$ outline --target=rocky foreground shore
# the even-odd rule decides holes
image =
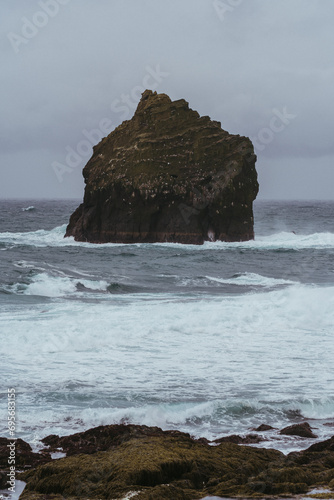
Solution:
[[[196,500],[208,496],[251,498],[261,498],[275,496],[290,496],[306,494],[318,487],[326,488],[328,492],[310,496],[318,498],[334,498],[334,437],[322,442],[317,442],[304,451],[291,453],[287,456],[273,449],[259,448],[235,444],[237,442],[257,442],[258,433],[252,434],[238,441],[238,436],[229,436],[210,443],[205,439],[193,439],[188,434],[176,431],[163,431],[159,428],[134,425],[109,425],[63,437],[52,435],[43,439],[45,449],[40,453],[33,453],[28,444],[18,438],[16,448],[16,468],[23,471],[17,478],[28,483],[20,499],[25,500],[100,499],[177,500]],[[6,472],[9,440],[0,437],[0,488],[6,488]],[[309,425],[305,423],[283,429],[280,434],[315,437]],[[61,451],[66,452],[66,457],[52,461],[52,453]],[[255,430],[264,431],[266,426],[261,426]]]

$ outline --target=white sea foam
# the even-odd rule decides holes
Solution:
[[[38,275],[34,278],[33,282],[28,285],[24,291],[25,294],[30,295],[36,295],[50,297],[57,297],[65,295],[76,291],[76,287],[75,283],[70,278],[58,277],[52,277],[45,273],[43,273]]]
[[[289,280],[262,276],[258,274],[254,273],[249,273],[247,272],[228,279],[206,276],[207,279],[211,281],[224,284],[241,285],[254,285],[264,287],[271,287],[279,285],[287,285],[296,284],[296,282]]]
[[[247,435],[262,422],[274,426],[273,432],[261,434],[270,440],[256,446],[271,447],[287,452],[298,449],[305,448],[314,442],[279,435],[279,430],[286,426],[287,418],[290,411],[292,417],[301,419],[306,416],[299,412],[303,402],[299,400],[273,403],[268,401],[223,399],[200,403],[154,403],[135,406],[130,402],[126,408],[123,401],[117,408],[117,403],[104,405],[96,403],[83,405],[65,404],[54,406],[56,400],[68,399],[66,392],[59,394],[53,402],[48,404],[46,396],[42,397],[44,405],[38,406],[39,420],[37,424],[30,406],[26,407],[26,393],[21,391],[20,396],[22,409],[18,426],[18,433],[29,440],[37,452],[39,445],[38,440],[44,437],[46,432],[60,435],[66,435],[101,425],[124,424],[132,424],[152,426],[158,426],[164,430],[175,429],[187,432],[196,437],[205,437],[210,440],[231,434]],[[332,433],[332,426],[326,426],[326,422],[333,424],[333,418],[324,420],[319,402],[319,415],[314,419],[307,417],[319,440],[327,439]],[[333,410],[334,404],[333,399],[330,404]],[[312,403],[317,408],[317,400]],[[96,386],[97,392],[100,387]],[[103,399],[107,398],[104,393]]]
[[[66,229],[66,224],[63,225],[48,231],[43,229],[32,232],[15,232],[17,233],[8,232],[0,233],[0,241],[12,244],[25,245],[40,247],[51,246],[61,246],[73,243],[72,242],[73,238],[65,239],[64,241],[64,236]]]
[[[310,248],[334,248],[334,233],[315,233],[307,235],[298,235],[291,232],[281,232],[266,236],[257,237],[253,240],[242,242],[234,242],[230,243],[220,242],[205,242],[203,247],[210,248],[220,248],[233,247],[249,249],[263,249],[270,250],[289,249],[298,250]]]
[[[137,490],[139,491],[130,491],[125,495],[127,496],[122,497],[122,499],[120,500],[129,500],[135,497],[139,494],[141,490]]]
[[[18,500],[22,493],[26,485],[26,483],[22,481],[18,480],[15,480],[15,486],[14,491],[9,493],[9,489],[4,490],[0,490],[0,498],[4,499],[5,500]]]
[[[229,497],[225,497],[223,498],[224,497],[210,496],[205,496],[207,497],[200,499],[203,500],[233,500],[228,498]]]
[[[277,250],[282,249],[289,249],[298,250],[310,248],[334,248],[334,233],[315,233],[307,235],[298,235],[291,232],[281,232],[266,236],[257,237],[253,240],[242,242],[206,242],[202,245],[188,245],[177,243],[155,243],[154,246],[158,246],[173,247],[185,250],[224,250],[233,248]],[[73,237],[64,238],[66,227],[66,223],[49,231],[45,230],[40,230],[32,232],[22,232],[14,233],[8,232],[0,233],[0,241],[11,244],[28,245],[39,247],[52,246],[74,246],[95,247],[121,246],[124,244],[116,243],[95,244],[82,242],[76,242]],[[144,243],[137,243],[133,246],[144,246],[149,245]]]
[[[145,300],[132,296],[109,296],[107,301],[87,304],[81,301],[60,301],[6,312],[0,314],[3,371],[6,375],[8,384],[20,388],[20,419],[23,429],[35,429],[42,438],[45,432],[63,434],[98,425],[125,421],[183,430],[210,438],[223,434],[244,432],[262,422],[283,427],[290,413],[298,412],[308,418],[329,418],[334,412],[334,399],[327,396],[334,393],[334,380],[331,376],[333,355],[334,287],[292,285],[285,288],[237,296],[209,297],[202,300],[182,299],[178,297],[146,295]],[[61,278],[55,283],[37,275],[31,286],[40,287],[38,293],[67,293],[66,287],[74,285]],[[37,412],[40,416],[37,430],[33,419]],[[68,420],[73,417],[73,426]]]
[[[58,271],[61,276],[53,276],[45,272],[40,273],[30,278],[30,283],[18,283],[8,286],[7,290],[14,293],[50,297],[63,297],[67,295],[75,296],[84,293],[85,290],[89,291],[106,292],[108,285],[107,281],[99,280],[76,279],[66,276],[65,273]],[[35,266],[23,262],[23,267],[36,269]],[[38,268],[39,270],[43,270],[43,268]]]
[[[25,208],[22,208],[22,211],[31,211],[35,210],[35,207],[33,206],[29,206]]]
[[[334,321],[334,288],[298,285],[293,285],[287,288],[267,292],[235,296],[211,297],[193,300],[181,299],[177,296],[165,295],[158,296],[146,294],[144,300],[138,300],[138,296],[127,296],[107,295],[110,300],[88,306],[81,302],[50,304],[47,320],[39,324],[41,312],[40,308],[22,311],[22,317],[7,315],[2,324],[2,331],[15,331],[16,335],[11,337],[14,349],[21,332],[25,339],[29,331],[29,339],[40,341],[40,335],[49,332],[65,332],[69,329],[68,339],[74,349],[82,345],[82,339],[89,349],[95,345],[117,341],[122,345],[125,338],[128,346],[133,344],[142,350],[142,336],[149,341],[149,347],[165,345],[172,350],[190,338],[196,339],[193,348],[199,354],[208,341],[207,364],[212,356],[219,358],[223,357],[226,350],[239,347],[242,352],[244,337],[251,349],[261,349],[261,341],[266,344],[270,341],[277,352],[291,344],[290,353],[294,352],[299,360],[297,339],[299,335],[302,341],[301,348],[306,346],[311,350],[306,352],[308,360],[315,359],[319,343],[318,332],[328,332],[328,336],[321,334],[321,342],[323,347],[331,338]],[[26,285],[27,293],[31,294],[32,290],[47,293],[52,297],[57,292],[62,294],[79,282],[92,289],[105,290],[107,286],[106,282],[75,280],[59,277],[54,280],[48,275],[41,273],[34,277],[31,284]],[[218,351],[212,352],[216,340]],[[90,328],[94,321],[96,326],[92,332]],[[242,353],[238,354],[241,363]]]
[[[256,239],[242,242],[225,242],[219,241],[211,242],[207,241],[202,245],[186,245],[179,243],[155,243],[154,245],[174,246],[181,249],[202,250],[212,249],[221,250],[225,250],[230,248],[251,249],[262,249],[269,250],[290,249],[297,250],[311,248],[334,248],[334,233],[330,232],[307,234],[296,234],[292,232],[280,232],[267,236],[255,236]]]
[[[320,248],[330,248],[334,247],[334,233],[315,233],[307,235],[299,235],[292,233],[283,232],[276,234],[254,240],[255,246],[264,244],[265,248],[278,248],[287,249],[291,248],[295,249]]]
[[[90,275],[87,273],[76,272],[76,274],[84,274],[84,278],[70,276],[63,271],[51,266],[40,267],[33,263],[25,261],[20,261],[13,264],[20,269],[30,269],[35,272],[42,271],[34,275],[26,278],[24,282],[19,282],[13,285],[5,287],[7,291],[18,294],[49,297],[63,297],[67,296],[76,297],[82,297],[92,292],[103,295],[105,299],[109,284],[106,280],[87,279]],[[185,278],[174,275],[172,277],[180,282],[176,284],[181,287],[212,286],[213,284],[222,285],[230,284],[229,285],[251,286],[262,288],[272,288],[282,285],[292,285],[297,284],[291,280],[277,279],[263,276],[253,273],[244,273],[228,279],[218,278],[209,276],[198,278]],[[165,295],[167,300],[171,295]],[[135,295],[140,298],[139,294]]]
[[[250,273],[246,272],[246,273],[237,274],[229,278],[222,278],[210,276],[194,277],[166,276],[162,275],[161,277],[176,278],[177,282],[177,286],[184,287],[208,287],[224,285],[248,286],[263,288],[271,288],[284,285],[293,285],[299,283],[286,279],[282,279],[267,277],[254,273]]]
[[[77,285],[80,284],[84,286],[88,289],[96,291],[103,291],[103,292],[107,290],[108,284],[107,282],[103,280],[97,281],[93,280],[81,279],[80,280],[76,280]]]

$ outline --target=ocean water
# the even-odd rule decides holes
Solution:
[[[334,434],[334,202],[255,202],[255,241],[239,243],[208,242],[202,246],[173,244],[102,244],[79,243],[63,236],[69,217],[80,201],[0,201],[0,279],[1,405],[0,436],[7,436],[7,388],[15,388],[17,395],[17,435],[38,449],[40,439],[50,434],[66,435],[100,425],[124,422],[159,426],[164,429],[179,429],[197,437],[212,439],[229,434],[246,434],[262,423],[279,428],[307,420],[321,440]],[[286,452],[307,447],[312,441],[299,438],[283,437],[273,430],[263,444]]]

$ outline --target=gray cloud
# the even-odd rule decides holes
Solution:
[[[83,192],[81,170],[89,157],[88,147],[84,153],[83,141],[93,142],[97,130],[105,136],[100,124],[109,124],[110,130],[133,114],[142,87],[149,86],[166,93],[173,99],[184,98],[201,114],[220,121],[227,131],[251,137],[256,145],[262,198],[332,198],[334,145],[332,138],[334,67],[332,55],[334,4],[331,0],[171,0],[29,0],[4,0],[0,6],[0,52],[2,60],[0,132],[0,160],[1,178],[0,197],[81,197]],[[69,151],[77,152],[77,158],[59,180],[52,165],[56,162],[65,166]],[[292,118],[279,121],[278,113]]]

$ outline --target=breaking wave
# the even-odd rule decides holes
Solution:
[[[22,282],[7,286],[7,291],[19,294],[43,296],[48,297],[63,297],[67,295],[74,295],[82,293],[97,292],[103,293],[107,291],[109,284],[105,281],[101,281],[82,279],[76,279],[64,276],[51,276],[44,272],[34,276],[29,282],[22,283]]]
[[[146,289],[144,285],[137,284],[123,283],[120,279],[111,281],[70,276],[59,270],[50,274],[46,269],[24,261],[20,261],[13,264],[20,269],[30,269],[29,274],[19,282],[2,287],[2,291],[9,293],[50,297],[82,297],[83,295],[100,294],[106,294],[119,295],[145,293]],[[195,292],[197,287],[201,289],[205,288],[208,291],[217,289],[226,285],[234,285],[238,287],[245,287],[261,291],[264,289],[273,289],[284,286],[295,285],[299,283],[289,280],[262,276],[255,273],[245,273],[241,274],[237,274],[230,278],[221,278],[208,276],[188,278],[176,275],[170,276],[160,276],[162,282],[167,281],[171,278],[175,281],[176,291],[182,291],[182,288],[189,288]],[[171,287],[168,292],[172,292]],[[152,295],[148,292],[148,296]]]
[[[168,247],[176,247],[180,249],[203,250],[224,250],[233,248],[275,250],[283,249],[290,250],[299,250],[311,248],[319,249],[334,248],[334,233],[316,233],[305,235],[298,235],[291,232],[281,232],[266,236],[257,237],[253,240],[244,242],[206,242],[202,245],[190,245],[175,243],[163,243],[145,244],[147,243],[126,244],[123,246],[135,246],[160,245]],[[95,246],[99,247],[104,246],[121,246],[124,244],[119,243],[112,243],[96,244],[81,242],[76,242],[73,237],[64,238],[67,224],[65,224],[50,230],[40,230],[32,232],[8,232],[0,233],[0,242],[15,245],[24,245],[40,247],[53,246],[78,246],[91,247]]]
[[[20,209],[24,212],[29,211],[34,211],[35,209],[35,207],[33,206],[29,206],[25,208]]]

